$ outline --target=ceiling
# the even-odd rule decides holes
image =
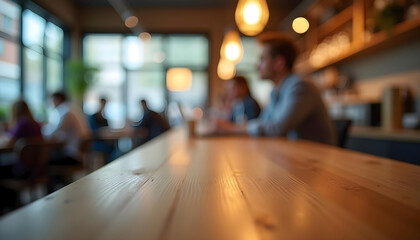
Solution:
[[[230,7],[237,4],[237,0],[120,0],[126,2],[128,6],[161,7]],[[283,0],[267,0],[268,7],[272,7],[281,8],[290,11],[299,4],[302,0],[289,1]],[[74,0],[78,5],[87,6],[100,6],[109,5],[108,0]]]

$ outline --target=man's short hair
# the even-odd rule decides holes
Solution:
[[[258,42],[264,45],[269,46],[271,55],[273,58],[279,56],[284,57],[286,63],[286,67],[290,70],[292,69],[299,52],[298,47],[290,37],[280,32],[266,32],[261,34],[257,38]]]
[[[67,97],[66,93],[62,91],[57,91],[59,92],[55,92],[52,94],[52,98],[54,98],[62,102],[66,102],[68,98]]]

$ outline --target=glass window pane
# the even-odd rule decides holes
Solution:
[[[122,35],[118,34],[92,34],[94,35],[89,35],[84,38],[83,44],[83,48],[84,60],[88,64],[95,66],[100,64],[113,63],[121,63],[121,53]]]
[[[62,29],[50,22],[48,22],[45,33],[46,35],[46,44],[47,50],[61,55],[63,54],[63,43],[64,33]]]
[[[0,51],[0,120],[4,120],[6,114],[9,110],[10,106],[14,100],[16,100],[19,96],[20,82],[19,84],[20,71],[20,67],[18,61],[18,45],[15,43],[2,38],[0,38],[0,46],[3,46],[2,51]]]
[[[166,54],[164,53],[163,46],[163,36],[162,36],[158,34],[153,34],[151,40],[149,41],[144,42],[145,56],[145,64],[161,64],[166,58]]]
[[[38,49],[42,47],[43,43],[44,33],[46,21],[41,17],[29,10],[25,10],[23,13],[23,27],[22,38],[23,42],[26,46],[36,48]]]
[[[43,120],[44,115],[43,100],[43,87],[42,80],[43,76],[42,71],[42,55],[28,48],[24,48],[24,60],[23,58],[25,68],[24,69],[24,97],[33,112],[34,116],[37,120]]]
[[[162,43],[162,36],[158,35],[153,35],[150,41],[142,41],[137,38],[139,37],[133,36],[125,37],[123,41],[123,57],[122,59],[124,66],[130,70],[163,70],[162,63],[166,58],[166,55],[163,50]]]
[[[88,90],[85,95],[83,108],[85,113],[89,115],[94,114],[98,110],[99,104],[99,100],[102,96],[108,99],[105,114],[108,120],[111,127],[116,128],[122,128],[125,123],[125,106],[124,101],[123,94],[122,90],[125,76],[123,69],[118,65],[106,65],[97,73],[95,73],[93,83]]]
[[[0,121],[3,121],[7,119],[8,115],[10,112],[10,108],[13,102],[18,98],[19,94],[19,81],[16,79],[10,79],[4,78],[0,76]]]
[[[191,108],[198,107],[204,107],[206,103],[207,98],[208,80],[208,76],[207,72],[203,71],[193,71],[192,80],[192,85],[190,89],[186,91],[176,92],[169,92],[169,97],[170,101],[175,101],[179,103],[184,106]]]
[[[256,38],[250,37],[242,37],[241,40],[243,45],[244,53],[242,59],[238,65],[240,69],[243,65],[246,69],[249,66],[253,66],[253,71],[255,68],[256,64],[258,64],[260,55],[259,51],[260,51],[259,45],[255,39]]]
[[[208,63],[208,41],[206,37],[198,35],[197,36],[191,35],[181,36],[183,35],[171,35],[167,39],[167,59],[166,63],[173,67],[192,66],[207,67]]]
[[[125,37],[123,41],[123,64],[126,68],[130,70],[134,70],[140,68],[144,63],[145,54],[143,41],[141,41],[138,37],[134,36],[128,36],[130,37]]]
[[[150,108],[151,109],[157,112],[163,112],[165,108],[166,103],[165,98],[165,75],[163,71],[143,71],[141,72],[133,72],[129,73],[128,78],[128,116],[130,120],[135,121],[139,121],[141,118],[142,112],[140,108],[139,100],[144,99],[147,101]]]
[[[19,31],[20,11],[21,9],[19,5],[9,0],[0,0],[0,19],[1,23],[0,27],[0,31],[4,32],[10,35],[15,37],[19,35]]]
[[[51,58],[47,58],[47,87],[46,85],[47,90],[47,94],[51,94],[59,90],[63,90],[63,65],[61,60],[59,60]]]
[[[17,44],[15,42],[9,41],[3,38],[0,38],[0,45],[3,46],[2,50],[0,53],[0,76],[11,79],[18,79],[20,70],[18,52],[19,48]]]

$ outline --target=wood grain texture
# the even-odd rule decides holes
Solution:
[[[220,139],[209,139],[205,140],[197,140],[192,147],[191,158],[191,163],[177,202],[169,230],[165,235],[163,239],[229,239],[233,240],[238,239],[259,239],[253,219],[249,211],[245,200],[238,185],[232,170],[227,161],[227,157],[220,145]]]
[[[0,239],[168,239],[172,240],[199,239],[389,239],[420,239],[420,167],[404,163],[305,141],[289,141],[281,139],[236,137],[187,138],[183,129],[176,129],[142,146],[112,163],[80,180],[22,209],[0,219]]]

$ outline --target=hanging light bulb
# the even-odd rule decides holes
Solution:
[[[190,69],[186,68],[169,68],[167,72],[167,86],[168,90],[173,91],[186,91],[190,89],[192,84],[192,72]]]
[[[220,59],[220,60],[217,67],[217,73],[220,79],[221,78],[223,80],[227,80],[232,79],[235,75],[236,73],[235,64],[225,59]]]
[[[224,59],[220,59],[217,68],[217,73],[219,77],[223,80],[228,80],[234,77],[236,73],[235,66],[236,65],[232,62],[228,60]]]
[[[228,60],[234,63],[238,63],[242,58],[243,54],[243,49],[241,40],[238,32],[234,30],[230,30],[225,36],[220,50],[221,58],[224,59]]]
[[[250,36],[254,36],[261,32],[267,24],[269,17],[269,12],[266,0],[239,0],[235,13],[235,17],[236,23],[240,31],[244,34]]]

